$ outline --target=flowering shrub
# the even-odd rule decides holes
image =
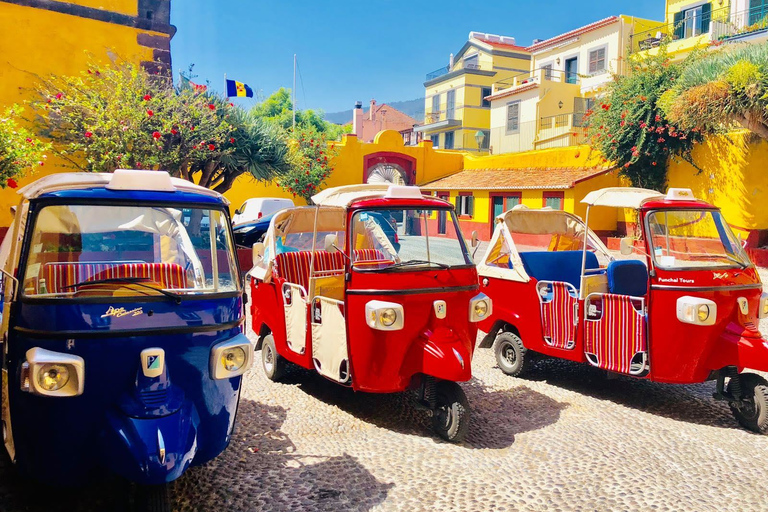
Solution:
[[[0,187],[6,187],[17,188],[16,179],[24,175],[25,171],[45,165],[46,152],[50,150],[50,144],[42,142],[36,138],[32,132],[19,125],[19,120],[23,110],[19,105],[13,105],[0,114]]]
[[[311,196],[318,192],[332,171],[329,163],[333,156],[334,151],[328,145],[325,134],[321,134],[311,127],[301,127],[296,130],[291,148],[291,169],[277,179],[277,184],[295,197],[300,197],[309,202]]]
[[[605,161],[614,162],[619,168],[620,175],[627,177],[634,186],[661,190],[665,188],[669,158],[678,157],[690,162],[692,146],[702,140],[700,129],[693,127],[682,128],[667,119],[659,104],[663,94],[671,88],[686,64],[671,64],[663,50],[658,55],[639,62],[633,62],[628,75],[616,77],[608,87],[605,95],[598,100],[593,111],[588,113],[590,138],[593,147],[601,152]]]

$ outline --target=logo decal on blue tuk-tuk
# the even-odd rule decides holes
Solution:
[[[142,371],[145,377],[152,378],[157,377],[163,374],[165,365],[165,354],[163,349],[159,348],[149,348],[142,351],[140,356],[142,365]]]

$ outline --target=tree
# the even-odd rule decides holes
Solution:
[[[296,137],[292,142],[292,163],[291,170],[277,178],[278,185],[294,196],[302,197],[309,203],[311,196],[318,192],[330,174],[331,170],[329,163],[334,155],[333,149],[329,149],[325,135],[310,127],[302,127],[297,129]]]
[[[289,149],[284,136],[261,120],[255,119],[237,106],[211,94],[202,94],[189,87],[174,88],[169,78],[147,73],[141,66],[126,62],[114,62],[106,67],[93,66],[78,76],[51,76],[43,80],[38,88],[39,98],[34,104],[39,114],[39,132],[54,142],[54,149],[78,169],[93,172],[108,172],[118,168],[160,169],[220,192],[228,190],[240,175],[249,174],[258,179],[269,180],[287,170]]]
[[[768,44],[750,44],[712,53],[694,62],[684,70],[676,84],[665,96],[663,104],[666,113],[674,122],[687,129],[701,128],[706,133],[721,133],[739,125],[768,140]]]
[[[293,126],[293,106],[290,90],[282,87],[252,109],[252,113],[257,117],[276,124],[289,132]],[[339,140],[342,134],[348,131],[345,127],[325,121],[323,111],[307,110],[296,110],[296,128],[309,128],[324,136],[329,140]]]
[[[8,186],[16,189],[16,180],[24,175],[25,171],[32,168],[43,166],[47,157],[46,152],[50,150],[50,144],[41,141],[30,131],[19,124],[23,110],[20,105],[13,105],[4,110],[0,116],[0,187],[4,188]]]
[[[608,86],[605,94],[589,114],[589,132],[592,146],[601,152],[604,158],[619,166],[620,175],[627,177],[634,186],[663,190],[666,185],[666,176],[670,157],[679,157],[691,162],[690,154],[693,144],[702,140],[699,131],[669,122],[659,105],[661,96],[672,87],[686,64],[676,64],[669,61],[665,51],[662,47],[657,56],[631,63],[629,73],[624,76],[616,76]]]

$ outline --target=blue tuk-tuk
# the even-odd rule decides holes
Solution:
[[[0,271],[2,275],[2,425],[5,448],[22,473],[48,484],[67,485],[86,481],[91,474],[109,471],[135,483],[148,502],[167,506],[166,484],[181,476],[187,468],[209,461],[225,450],[234,426],[243,374],[252,363],[253,348],[243,333],[243,292],[226,201],[220,194],[158,171],[119,170],[114,173],[64,173],[47,176],[19,190],[21,200],[15,211],[15,218],[0,248]]]

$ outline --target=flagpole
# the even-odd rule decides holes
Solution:
[[[293,115],[292,128],[295,136],[296,112],[296,67],[297,57],[295,53],[294,55],[293,83],[292,93],[293,99],[292,113]]]
[[[227,102],[229,100],[227,82],[227,75],[228,74],[224,73],[225,85],[225,90],[226,98]]]

